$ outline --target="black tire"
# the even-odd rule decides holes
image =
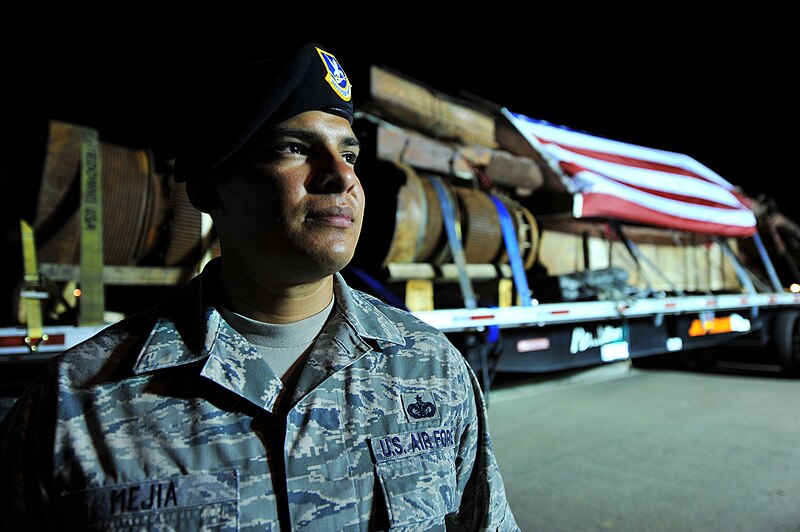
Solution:
[[[718,346],[712,346],[683,352],[681,358],[682,367],[685,369],[698,372],[711,372],[717,367],[718,353]]]
[[[800,311],[782,311],[774,321],[772,344],[773,343],[779,362],[783,367],[785,374],[793,376],[800,376]]]

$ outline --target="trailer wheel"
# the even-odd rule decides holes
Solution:
[[[779,361],[787,375],[795,376],[800,375],[800,312],[796,311],[786,311],[780,313],[777,317],[774,324],[772,341],[777,353]]]

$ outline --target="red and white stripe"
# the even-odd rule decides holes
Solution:
[[[573,214],[576,218],[604,218],[701,233],[739,237],[751,236],[756,230],[756,221],[747,196],[723,178],[688,155],[631,144],[595,136],[504,110],[504,114],[561,178],[566,189],[574,195]]]

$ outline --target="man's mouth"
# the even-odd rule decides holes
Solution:
[[[336,207],[327,208],[314,210],[308,213],[306,217],[307,220],[317,224],[333,226],[334,227],[351,227],[355,221],[354,210],[348,207]]]

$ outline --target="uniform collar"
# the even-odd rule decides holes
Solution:
[[[348,286],[341,274],[337,272],[334,276],[334,292],[337,306],[343,315],[345,319],[359,336],[390,344],[401,345],[406,343],[396,325],[388,319],[384,313],[363,293],[355,291]]]
[[[201,273],[181,288],[165,303],[163,315],[158,319],[142,349],[133,368],[133,373],[140,374],[206,360],[201,373],[263,408],[270,409],[282,387],[281,381],[261,358],[250,343],[224,321],[214,306],[214,292],[219,273],[219,257],[208,263]],[[369,350],[367,339],[379,345],[386,344],[402,345],[404,340],[396,325],[385,316],[367,296],[350,288],[340,274],[336,272],[334,279],[335,306],[340,319],[332,319],[322,332],[337,338],[350,338],[354,348],[351,353],[332,354],[335,359],[325,364],[328,373],[349,364]],[[326,330],[336,326],[337,330]]]

